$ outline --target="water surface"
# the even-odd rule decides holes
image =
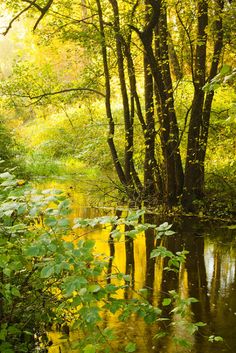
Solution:
[[[164,327],[169,335],[163,339],[156,341],[152,339],[161,327],[145,325],[141,319],[133,317],[127,323],[120,323],[112,316],[108,314],[103,319],[104,327],[108,326],[115,327],[119,333],[120,343],[132,341],[137,342],[138,352],[147,353],[151,352],[162,353],[182,353],[186,352],[199,353],[236,353],[236,252],[235,231],[228,228],[227,223],[205,221],[196,218],[184,217],[170,220],[177,235],[162,239],[162,244],[174,252],[184,249],[189,251],[186,262],[181,268],[179,274],[162,270],[166,265],[162,258],[150,259],[150,254],[155,245],[152,229],[141,235],[134,241],[128,241],[122,240],[112,246],[109,242],[109,230],[99,227],[87,234],[79,234],[87,238],[91,238],[96,240],[95,252],[112,256],[111,268],[115,268],[124,273],[130,274],[132,290],[118,294],[125,298],[132,297],[139,288],[147,288],[150,302],[156,306],[160,306],[163,299],[167,296],[169,290],[176,290],[182,298],[193,297],[199,299],[191,307],[185,318],[186,323],[197,322],[203,322],[208,325],[195,336],[189,335],[186,325],[177,314],[169,312],[174,308],[169,306],[164,309],[164,315],[169,318],[168,326]],[[78,217],[92,218],[110,212],[103,209],[91,207],[91,201],[73,185],[64,185],[73,201],[73,216]],[[69,344],[78,338],[78,332],[70,332],[69,340],[60,340],[61,334],[53,332],[49,334],[55,343],[48,352],[52,353],[73,353]],[[179,337],[187,339],[189,347],[180,347],[173,342],[172,337]],[[214,343],[209,342],[207,336],[223,336],[224,342]],[[146,220],[150,223],[160,224],[163,220],[155,216],[148,215]],[[60,189],[62,185],[55,184],[49,185]],[[118,353],[119,349],[114,348],[114,353]]]

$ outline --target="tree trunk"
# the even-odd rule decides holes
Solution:
[[[154,101],[154,84],[150,66],[148,60],[146,53],[144,53],[144,91],[145,109],[145,113],[146,127],[144,132],[145,146],[144,176],[144,180],[145,198],[147,203],[155,204],[162,194],[163,195],[161,176],[158,172],[159,178],[156,178],[156,172],[159,171],[157,167],[157,162],[155,156],[155,141],[156,137],[155,124]],[[146,11],[147,9],[146,20],[148,21],[150,20],[150,16],[148,12],[148,1],[146,1]],[[149,36],[150,46],[152,43],[152,35]]]
[[[193,203],[194,199],[201,199],[204,194],[204,190],[205,160],[208,137],[211,109],[214,95],[214,91],[208,91],[205,95],[203,88],[205,81],[206,59],[206,44],[207,36],[205,31],[208,23],[208,10],[207,1],[199,2],[198,9],[199,16],[198,19],[198,42],[196,50],[196,57],[194,83],[195,89],[188,135],[188,142],[186,163],[185,176],[185,185],[183,199],[183,206],[188,210],[194,210]],[[217,73],[221,53],[223,46],[223,31],[222,14],[224,7],[224,0],[216,0],[216,15],[215,13],[216,18],[213,29],[216,36],[216,40],[214,46],[210,72],[208,80],[212,80]]]
[[[139,192],[141,187],[141,183],[139,179],[138,175],[135,169],[133,157],[134,149],[133,133],[134,121],[134,106],[132,110],[129,104],[129,102],[127,86],[125,74],[124,61],[123,46],[124,40],[121,34],[120,24],[119,17],[119,10],[117,0],[109,0],[111,4],[113,9],[114,19],[114,27],[116,43],[116,48],[118,68],[118,73],[119,77],[122,100],[123,106],[123,111],[125,130],[125,149],[124,153],[125,159],[124,171],[128,190],[129,193],[133,199],[139,198]],[[131,98],[131,104],[135,103],[132,96]]]
[[[168,32],[168,50],[171,64],[172,64],[174,75],[176,80],[178,81],[182,79],[183,77],[183,71],[180,65],[179,61],[175,48],[170,32]]]
[[[174,105],[173,92],[169,65],[167,35],[167,27],[166,10],[163,3],[161,7],[159,2],[148,1],[148,2],[152,7],[153,11],[147,24],[143,32],[138,32],[141,39],[156,87],[158,94],[158,101],[160,105],[159,110],[159,116],[162,146],[165,168],[165,201],[170,207],[178,202],[178,196],[182,193],[183,179],[183,173],[181,159],[179,149],[179,138],[177,122]],[[152,33],[155,28],[157,28],[156,53],[155,57],[152,45]]]
[[[103,18],[101,5],[100,0],[96,0],[98,11],[99,21],[101,40],[102,55],[103,61],[105,81],[106,95],[105,102],[106,112],[108,120],[109,126],[108,143],[115,168],[118,176],[121,183],[126,187],[127,185],[126,177],[120,162],[118,156],[114,140],[115,127],[111,109],[111,101],[110,103],[111,97],[110,78],[109,67],[107,57],[107,49],[105,35]]]
[[[201,148],[200,137],[200,131],[202,124],[202,117],[204,102],[204,94],[203,87],[205,83],[206,57],[207,38],[206,29],[208,22],[208,0],[198,0],[198,28],[195,61],[195,67],[193,80],[194,86],[194,96],[193,100],[188,135],[187,154],[186,158],[185,175],[184,192],[182,201],[184,208],[190,211],[193,210],[193,201],[202,196],[199,192],[200,191],[198,187],[201,179],[201,174],[199,166],[199,153]]]
[[[201,147],[199,153],[199,166],[200,170],[199,173],[200,175],[198,187],[198,194],[203,195],[204,193],[205,161],[208,139],[210,120],[211,109],[214,96],[214,91],[207,91],[206,95],[203,112],[202,124],[200,133],[200,137]],[[214,28],[213,28],[216,38],[211,65],[210,72],[208,80],[209,82],[217,75],[218,65],[219,67],[220,58],[223,46],[223,26],[222,15],[224,7],[224,0],[216,0],[216,19],[214,23]]]

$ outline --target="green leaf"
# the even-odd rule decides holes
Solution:
[[[31,257],[38,256],[40,251],[40,250],[38,245],[34,245],[32,246],[27,249],[26,248],[25,255],[28,256],[33,256]]]
[[[158,333],[152,338],[156,340],[157,340],[162,338],[166,336],[167,336],[167,332],[163,331],[162,331]]]
[[[45,267],[41,270],[40,277],[43,278],[49,278],[53,273],[54,275],[54,266],[50,265],[49,265]]]
[[[69,220],[67,219],[62,219],[58,221],[58,226],[63,227],[68,227],[69,225]]]
[[[119,241],[121,238],[122,234],[120,230],[116,229],[110,233],[112,238],[115,240]]]
[[[19,206],[17,210],[18,215],[22,215],[26,212],[27,208],[27,205],[25,204],[23,204]]]
[[[210,337],[209,335],[208,341],[209,341],[213,343],[214,342],[223,342],[223,338],[220,336],[211,335]]]
[[[130,353],[137,351],[136,350],[136,344],[131,342],[129,343],[125,346],[125,352]]]
[[[169,298],[164,298],[162,302],[163,307],[164,306],[167,306],[171,304],[172,300]]]
[[[130,282],[131,280],[131,276],[129,275],[123,275],[123,279],[127,282]]]
[[[223,65],[222,69],[221,67],[220,73],[221,75],[225,75],[230,72],[231,72],[231,66],[224,64],[226,65]]]
[[[207,324],[202,322],[199,322],[195,323],[196,326],[201,327],[207,326],[205,325]]]
[[[101,289],[101,287],[99,285],[95,284],[94,285],[90,285],[88,288],[88,291],[92,293],[96,293],[100,291]]]
[[[173,257],[173,253],[167,250],[165,247],[160,246],[156,248],[157,249],[152,250],[150,257],[150,258],[159,257],[157,256],[165,257],[169,257],[169,258]]]
[[[54,227],[57,223],[58,222],[56,218],[54,217],[49,217],[45,219],[45,224],[50,227]]]
[[[173,339],[175,343],[182,347],[189,348],[191,347],[191,344],[188,340],[176,337],[173,338]]]
[[[20,297],[21,297],[21,295],[17,287],[15,287],[15,286],[11,288],[11,292],[13,296]]]
[[[96,351],[96,347],[91,344],[86,345],[83,349],[83,352],[86,353],[95,353]]]
[[[175,234],[177,233],[171,230],[167,230],[167,232],[166,230],[164,234],[167,236],[170,236]]]
[[[5,339],[7,335],[7,329],[6,328],[2,328],[0,331],[0,340],[5,341]]]
[[[16,177],[8,172],[3,172],[5,173],[1,173],[0,176],[1,179],[13,179]]]

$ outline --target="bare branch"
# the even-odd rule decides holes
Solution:
[[[94,18],[96,15],[97,14],[93,14],[82,19],[76,18],[66,15],[54,10],[50,10],[50,14],[54,14],[61,17],[69,19],[74,22],[77,23],[83,22],[90,19]]]
[[[24,13],[30,9],[33,5],[33,4],[36,0],[33,2],[28,6],[18,13],[10,22],[8,26],[5,31],[5,32],[2,33],[4,36],[7,35],[7,34],[12,27],[13,23]]]
[[[59,91],[51,92],[46,92],[38,95],[32,96],[29,94],[27,95],[14,93],[10,94],[5,94],[5,96],[12,96],[24,98],[27,98],[31,100],[37,100],[37,102],[46,97],[51,96],[57,95],[59,94],[72,92],[81,91],[89,91],[87,92],[95,93],[105,98],[106,96],[105,94],[95,89],[89,88],[77,87],[79,88],[72,88],[64,89]]]
[[[48,11],[52,4],[54,0],[49,0],[47,4],[43,7],[42,7],[36,3],[36,0],[23,0],[21,1],[29,4],[29,5],[17,14],[10,22],[3,35],[6,35],[9,31],[11,29],[12,25],[23,13],[27,12],[30,8],[35,7],[41,14],[37,20],[33,28],[33,30],[35,30],[45,15]]]
[[[33,30],[36,30],[37,27],[47,12],[51,6],[54,0],[49,0],[47,4],[46,4],[44,8],[42,8],[40,17],[38,19],[35,24],[33,28]]]
[[[30,4],[36,8],[41,12],[43,11],[43,8],[35,2],[37,1],[35,0],[34,1],[28,0],[20,0],[23,2],[29,3]]]

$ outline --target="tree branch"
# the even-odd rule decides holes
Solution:
[[[36,0],[21,0],[21,1],[29,4],[29,6],[28,6],[18,13],[10,22],[7,28],[3,34],[4,35],[6,35],[9,31],[11,29],[12,25],[23,13],[27,12],[30,8],[35,7],[41,14],[37,20],[33,28],[33,32],[37,27],[45,15],[48,11],[52,4],[54,0],[48,0],[48,3],[43,7],[42,7],[36,3]]]
[[[30,9],[34,4],[34,2],[37,0],[34,0],[34,1],[30,3],[30,5],[25,8],[16,15],[10,22],[8,26],[5,31],[5,32],[2,33],[4,36],[7,35],[7,34],[12,27],[13,23],[24,13]]]
[[[40,100],[45,97],[52,96],[64,93],[74,92],[79,91],[87,91],[93,93],[95,93],[105,98],[106,96],[105,94],[95,89],[89,88],[85,88],[79,87],[77,88],[72,88],[64,89],[59,91],[51,92],[45,92],[45,93],[33,96],[32,97],[29,93],[28,95],[14,93],[5,95],[6,96],[12,96],[24,98],[28,98],[31,100]]]
[[[42,12],[43,10],[43,8],[35,2],[37,1],[35,0],[34,1],[28,0],[20,0],[23,2],[29,3],[30,4],[36,8],[38,9],[38,11]]]
[[[36,22],[33,28],[33,31],[36,30],[36,29],[38,25],[45,15],[51,6],[54,0],[49,0],[47,4],[44,6],[45,7],[41,9],[41,14],[37,21]]]

